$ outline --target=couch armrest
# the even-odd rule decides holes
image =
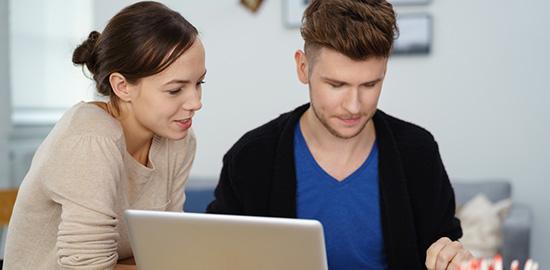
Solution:
[[[501,252],[506,266],[509,266],[513,259],[518,259],[522,265],[529,256],[530,252],[530,238],[533,220],[531,210],[528,206],[520,204],[514,204],[504,221],[502,227],[503,242]]]

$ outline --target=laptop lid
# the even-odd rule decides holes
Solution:
[[[128,224],[130,240],[137,265],[140,270],[184,269],[189,270],[199,269],[204,270],[224,269],[247,270],[295,270],[328,270],[322,225],[318,221],[310,220],[206,214],[168,212],[135,210],[125,210],[125,216]]]

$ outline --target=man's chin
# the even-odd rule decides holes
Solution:
[[[332,134],[341,139],[350,139],[354,138],[358,136],[360,132],[355,132],[357,133],[343,134],[344,133]]]
[[[362,132],[366,127],[369,121],[365,121],[367,122],[356,123],[358,124],[351,126],[340,126],[336,125],[330,126],[325,125],[325,129],[326,127],[332,135],[338,138],[343,139],[350,139],[355,137],[362,133]]]
[[[340,129],[332,128],[333,127],[328,128],[329,132],[334,136],[341,139],[350,139],[355,137],[359,135],[363,129],[365,127],[364,126],[361,128],[344,128]]]

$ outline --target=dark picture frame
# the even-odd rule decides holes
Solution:
[[[431,51],[433,36],[433,20],[431,15],[426,13],[418,13],[414,14],[408,14],[398,15],[397,22],[399,30],[399,35],[395,41],[392,53],[396,55],[417,54],[429,54]]]

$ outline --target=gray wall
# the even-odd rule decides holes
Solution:
[[[428,56],[392,57],[380,107],[388,112],[428,128],[439,141],[441,152],[449,174],[454,177],[469,179],[504,177],[512,180],[515,201],[528,204],[534,209],[535,221],[532,242],[532,255],[546,268],[550,268],[550,221],[549,206],[550,174],[550,118],[550,90],[548,86],[550,54],[550,21],[547,14],[550,9],[550,0],[515,1],[511,0],[434,0],[427,6],[398,8],[398,13],[417,12],[429,12],[434,18],[433,52]],[[303,45],[297,29],[285,29],[281,21],[281,1],[266,1],[257,14],[248,13],[234,0],[212,1],[172,1],[163,1],[179,11],[199,28],[206,47],[208,73],[204,93],[204,108],[197,115],[195,129],[199,140],[197,157],[192,174],[196,176],[214,177],[218,175],[223,153],[246,131],[307,100],[307,88],[299,84],[295,75],[292,53]],[[96,2],[95,15],[97,29],[101,29],[108,18],[131,1],[114,2],[101,0]]]
[[[8,146],[8,137],[10,130],[10,114],[11,110],[10,101],[10,93],[9,86],[10,88],[9,71],[9,37],[8,32],[9,28],[8,5],[8,0],[0,0],[0,187],[4,187],[8,186],[10,182],[9,177],[10,174],[8,170],[9,169]]]

